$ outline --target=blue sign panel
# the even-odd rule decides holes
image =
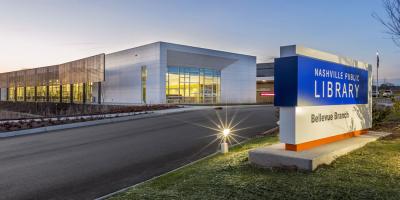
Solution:
[[[363,69],[353,67],[303,56],[292,56],[294,57],[279,58],[275,60],[275,106],[307,106],[330,105],[359,104],[368,104],[368,71]]]

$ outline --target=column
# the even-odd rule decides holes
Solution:
[[[102,87],[101,82],[98,82],[98,104],[101,104],[102,99],[101,98],[101,93],[102,95],[101,91],[102,89],[101,85]]]
[[[24,88],[24,102],[26,102],[26,95],[27,97],[26,92],[26,85]]]
[[[86,98],[87,94],[85,93],[87,93],[86,88],[86,83],[83,83],[83,99],[82,103],[85,104],[86,104]]]
[[[60,98],[59,102],[62,103],[62,95],[63,97],[62,85],[58,86],[60,87],[59,92],[60,90]]]
[[[37,102],[37,86],[34,86],[34,101]]]
[[[49,85],[47,85],[46,88],[46,102],[49,102]]]
[[[73,104],[74,103],[73,100],[73,84],[69,84],[70,88],[70,103]]]

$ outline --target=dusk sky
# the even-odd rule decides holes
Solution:
[[[279,47],[284,45],[299,44],[364,61],[375,65],[375,52],[379,49],[381,56],[380,78],[400,80],[400,50],[385,33],[385,28],[371,16],[374,12],[385,17],[381,0],[338,0],[332,1],[310,0],[183,0],[72,0],[28,0],[24,1],[14,0],[0,0],[0,72],[58,64],[101,53],[109,53],[157,41],[163,41],[247,54],[257,56],[258,62],[268,62],[279,55]]]

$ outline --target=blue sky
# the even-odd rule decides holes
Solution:
[[[385,33],[385,28],[370,15],[375,12],[384,16],[381,0],[337,0],[333,1],[309,0],[170,0],[60,0],[24,0],[0,0],[0,72],[56,64],[100,53],[107,53],[157,41],[165,41],[253,55],[257,56],[258,62],[266,62],[279,55],[279,45],[300,44],[314,48],[350,57],[375,64],[375,53],[378,48],[381,55],[380,77],[390,79],[400,79],[400,48],[396,47]]]

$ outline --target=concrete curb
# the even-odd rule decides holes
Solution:
[[[199,159],[182,166],[167,172],[157,176],[151,178],[142,182],[124,188],[106,195],[100,197],[95,199],[96,200],[105,200],[120,193],[122,193],[128,190],[136,187],[151,181],[156,179],[174,172],[184,168],[195,164],[199,162],[212,157],[219,154],[220,152],[218,151]],[[248,138],[239,143],[230,146],[230,148],[240,145],[248,141],[253,138]],[[265,132],[271,133],[276,130],[277,126],[273,128],[268,130],[262,133],[267,133]],[[266,136],[268,134],[266,134],[262,136]]]
[[[51,131],[56,131],[69,129],[76,128],[92,126],[99,125],[114,123],[128,121],[132,120],[149,118],[161,116],[171,114],[202,110],[211,109],[210,107],[197,107],[193,108],[185,108],[174,110],[164,110],[160,112],[153,112],[146,114],[127,116],[111,118],[96,120],[83,122],[79,122],[67,124],[58,125],[36,128],[16,131],[2,132],[0,134],[0,138],[5,138],[19,136],[34,134],[50,132]]]
[[[279,126],[278,126],[276,127],[275,127],[264,132],[258,135],[262,136],[265,136],[270,134],[278,130],[279,130]]]

